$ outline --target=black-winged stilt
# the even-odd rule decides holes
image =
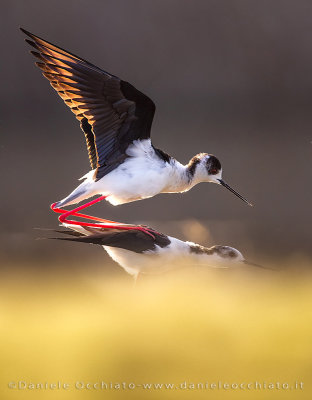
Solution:
[[[242,264],[265,268],[260,265],[247,261],[242,254],[236,249],[228,246],[216,245],[209,248],[190,242],[186,242],[173,237],[171,237],[148,228],[153,236],[148,235],[137,229],[122,231],[115,229],[105,229],[67,224],[63,225],[71,230],[55,230],[56,232],[68,234],[71,237],[59,237],[53,239],[64,240],[102,245],[113,260],[117,263],[136,280],[139,274],[158,274],[178,268],[182,265],[201,265],[213,267],[227,267]]]
[[[175,159],[153,146],[150,139],[150,134],[155,108],[154,102],[130,84],[84,60],[26,31],[21,29],[31,40],[25,39],[35,50],[31,52],[39,61],[35,64],[42,70],[44,75],[76,116],[85,135],[92,170],[83,177],[83,181],[75,190],[62,200],[53,204],[51,208],[56,212],[61,213],[60,222],[101,228],[102,224],[81,222],[68,220],[69,216],[83,217],[107,223],[108,228],[113,227],[114,222],[77,213],[81,210],[104,199],[115,205],[126,203],[152,197],[160,193],[174,193],[187,191],[200,182],[210,182],[222,185],[248,204],[251,205],[248,201],[223,181],[221,163],[215,156],[205,153],[201,153],[193,157],[187,165],[183,165]],[[77,203],[99,194],[100,197],[70,211],[60,208]],[[133,226],[125,225],[121,229],[133,229]]]

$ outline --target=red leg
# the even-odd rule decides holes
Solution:
[[[92,220],[103,222],[115,223],[115,221],[112,221],[104,219],[97,217],[84,214],[73,212],[73,214],[71,215],[75,216]],[[60,208],[56,208],[55,205],[58,203],[54,203],[51,205],[51,209],[55,212],[63,214],[67,213],[69,211]],[[75,211],[74,209],[73,211]]]
[[[114,221],[106,220],[100,218],[78,213],[79,211],[92,205],[106,198],[106,196],[101,196],[89,202],[72,210],[68,211],[59,209],[55,207],[56,202],[51,205],[51,209],[56,212],[63,214],[59,216],[59,222],[64,223],[89,227],[97,227],[110,229],[131,230],[139,230],[147,234],[155,239],[155,237],[150,231],[150,230],[140,226],[129,225],[127,224],[123,224]],[[72,220],[67,219],[70,215],[105,222],[100,224],[84,222],[80,222]]]
[[[76,225],[90,227],[95,227],[105,229],[129,230],[137,230],[141,231],[155,239],[155,237],[151,232],[153,231],[148,229],[141,226],[129,225],[123,225],[117,222],[116,222],[112,224],[108,224],[102,223],[103,224],[90,223],[82,222],[71,220],[67,220],[61,221],[61,217],[59,218],[60,222],[65,223],[72,225]]]

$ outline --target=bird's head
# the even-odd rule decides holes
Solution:
[[[252,204],[226,183],[222,178],[222,168],[221,163],[218,158],[213,155],[205,153],[201,153],[192,158],[189,164],[188,169],[191,176],[194,180],[194,183],[203,182],[208,182],[215,183],[224,187],[230,191],[246,203],[252,207]]]
[[[245,261],[245,259],[241,252],[234,248],[229,246],[216,245],[209,248],[209,251],[210,249],[212,255],[213,255],[218,259],[223,262],[229,261],[230,262],[240,263]]]
[[[248,261],[244,257],[241,252],[234,248],[229,246],[216,245],[209,248],[209,249],[218,262],[224,263],[228,265],[228,263],[241,264],[243,264],[256,267],[264,268],[266,268],[261,265]]]
[[[190,252],[191,256],[197,258],[198,263],[220,268],[227,268],[231,266],[241,265],[243,264],[256,267],[267,268],[257,264],[247,261],[241,252],[234,248],[229,246],[219,245],[215,245],[209,248],[205,247],[189,242]]]

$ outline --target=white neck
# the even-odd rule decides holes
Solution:
[[[189,190],[197,184],[206,180],[207,174],[202,165],[198,164],[192,168],[191,162],[186,165],[181,164],[178,160],[171,160],[171,168],[170,172],[168,176],[168,181],[166,186],[162,192],[165,193],[169,193],[184,192]]]

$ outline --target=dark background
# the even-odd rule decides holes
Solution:
[[[147,223],[170,234],[207,244],[219,243],[232,245],[257,257],[312,256],[311,236],[312,68],[312,1],[205,0],[185,1],[164,0],[64,1],[1,1],[1,141],[0,145],[1,181],[1,256],[5,261],[21,257],[30,260],[43,257],[74,257],[102,253],[83,245],[34,240],[39,234],[32,227],[58,227],[56,216],[49,209],[49,204],[62,198],[78,185],[77,179],[89,170],[84,138],[77,121],[39,72],[18,27],[22,27],[82,57],[133,84],[153,99],[157,107],[152,133],[154,144],[185,163],[197,152],[215,153],[222,162],[224,179],[256,205],[252,209],[217,185],[202,184],[183,195],[160,195],[151,199],[116,207],[104,202],[92,209],[91,213],[118,221]]]

